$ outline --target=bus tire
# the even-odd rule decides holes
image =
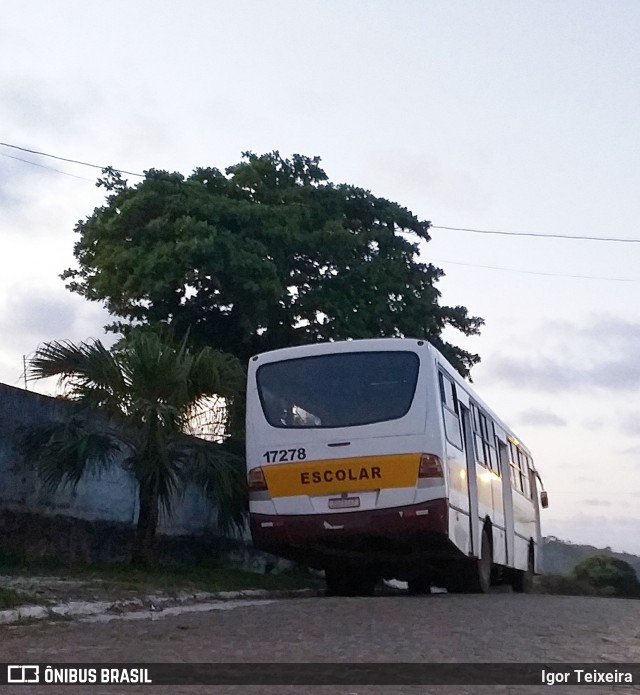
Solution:
[[[369,571],[365,571],[359,579],[358,582],[358,591],[356,595],[366,597],[373,596],[377,584],[379,579],[377,575]]]
[[[531,593],[533,590],[535,559],[534,551],[533,547],[529,547],[527,570],[515,570],[515,576],[512,582],[512,587],[515,592],[524,593]]]
[[[349,583],[349,575],[345,571],[334,568],[325,568],[326,596],[341,596],[348,595]]]
[[[408,580],[408,593],[416,595],[425,595],[431,593],[431,578],[427,575],[421,575]]]
[[[377,581],[377,576],[371,572],[365,569],[353,568],[328,568],[325,570],[326,596],[345,596],[349,597],[360,596],[371,596],[374,592]]]
[[[470,593],[488,593],[491,585],[492,565],[492,552],[491,541],[486,527],[482,533],[480,557],[473,561],[468,571],[468,576],[466,577],[465,586],[466,591]]]

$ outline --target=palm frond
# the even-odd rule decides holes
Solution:
[[[34,426],[22,428],[19,439],[19,449],[27,464],[33,466],[47,489],[52,492],[61,487],[69,486],[73,489],[77,486],[83,476],[88,473],[99,473],[109,468],[122,450],[118,441],[109,434],[91,429],[79,418],[73,418],[65,422],[54,421]]]
[[[184,469],[185,479],[199,487],[214,505],[217,511],[218,528],[225,534],[240,534],[244,530],[248,513],[248,491],[244,457],[237,451],[227,445],[195,440],[182,444],[183,452],[189,463]]]
[[[27,370],[28,379],[33,380],[56,376],[67,397],[89,406],[105,408],[113,412],[122,411],[127,392],[127,388],[121,368],[116,357],[97,339],[75,344],[70,341],[54,341],[40,346],[29,363]]]
[[[147,421],[154,416],[169,428],[178,431],[185,430],[185,422],[198,404],[212,396],[233,397],[244,388],[244,372],[236,357],[208,348],[193,352],[188,347],[185,339],[178,343],[165,329],[140,329],[130,333],[118,347],[119,358],[126,380],[130,384],[132,414],[140,421]]]
[[[200,395],[219,395],[229,399],[235,396],[244,388],[245,375],[244,371],[238,360],[234,356],[206,347],[195,355],[189,371],[190,390],[193,396]]]

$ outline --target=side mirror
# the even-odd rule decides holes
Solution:
[[[545,491],[541,491],[540,496],[540,501],[542,508],[548,508],[549,504],[548,497],[548,493]]]

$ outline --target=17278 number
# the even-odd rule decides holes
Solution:
[[[267,463],[283,462],[287,462],[306,459],[306,448],[294,448],[290,449],[271,450],[263,453],[262,457],[266,459]]]

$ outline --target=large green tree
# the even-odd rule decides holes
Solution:
[[[444,271],[419,258],[419,243],[429,241],[429,222],[422,221],[404,207],[352,185],[330,183],[317,158],[294,155],[289,161],[276,152],[260,156],[245,152],[242,162],[222,172],[214,168],[199,168],[189,177],[150,169],[142,181],[131,187],[112,169],[101,182],[109,191],[107,202],[75,227],[79,236],[74,253],[79,266],[63,273],[70,289],[91,300],[102,301],[121,324],[168,322],[180,334],[188,331],[197,344],[214,346],[245,360],[257,352],[287,346],[329,340],[405,336],[427,339],[439,348],[465,376],[478,357],[443,340],[442,331],[449,325],[468,335],[477,333],[483,322],[461,306],[442,306],[436,284]]]
[[[190,419],[206,406],[208,397],[214,394],[232,399],[241,388],[244,377],[236,358],[208,348],[192,351],[184,340],[176,344],[166,333],[137,328],[133,330],[110,351],[98,340],[75,344],[67,341],[47,343],[39,348],[29,363],[29,376],[34,379],[59,377],[66,398],[77,406],[77,415],[63,421],[44,423],[23,432],[23,452],[37,468],[44,483],[52,490],[65,485],[76,486],[87,472],[95,472],[114,465],[125,465],[138,484],[138,517],[132,557],[134,564],[152,563],[160,507],[170,513],[172,504],[188,483],[193,483],[216,503],[219,525],[225,530],[242,525],[246,506],[246,488],[243,459],[238,453],[222,445],[185,436]]]

